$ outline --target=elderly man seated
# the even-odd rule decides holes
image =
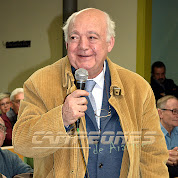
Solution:
[[[160,117],[161,127],[163,134],[164,134],[168,150],[169,150],[169,158],[167,162],[168,170],[169,170],[170,178],[172,178],[178,176],[178,99],[174,96],[168,95],[161,98],[157,101],[157,105],[158,111]]]
[[[11,178],[19,174],[26,173],[33,173],[33,169],[28,165],[22,161],[19,157],[19,156],[12,152],[8,150],[3,150],[0,148],[0,173],[7,177],[7,178]],[[3,119],[0,116],[0,147],[3,145],[4,139],[5,141],[6,129]]]

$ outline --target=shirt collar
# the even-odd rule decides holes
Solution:
[[[104,85],[104,76],[106,69],[106,61],[104,61],[104,65],[103,69],[99,75],[92,79],[93,80],[95,81],[97,86],[101,89],[103,89]],[[75,76],[75,72],[76,70],[71,64],[71,68],[73,76]]]
[[[174,128],[171,133],[178,134],[178,126]]]
[[[164,128],[162,124],[160,122],[161,129],[164,135],[164,136],[169,135],[168,131]],[[171,134],[174,133],[174,134],[178,134],[178,126],[174,128],[171,132]]]
[[[161,129],[164,135],[164,136],[169,135],[168,131],[164,128],[162,124],[160,122]]]
[[[95,81],[98,86],[102,89],[103,89],[104,85],[104,76],[106,69],[106,61],[104,61],[104,65],[103,69],[99,75],[92,79],[93,80]]]

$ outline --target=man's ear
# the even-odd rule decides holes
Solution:
[[[163,116],[162,111],[162,110],[158,108],[158,110],[157,108],[160,119],[162,119]]]
[[[66,49],[68,49],[68,43],[66,41]]]
[[[114,46],[115,42],[115,38],[113,37],[111,37],[110,41],[108,43],[108,52],[112,52],[111,51]]]

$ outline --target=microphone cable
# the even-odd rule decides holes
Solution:
[[[77,132],[79,143],[79,145],[82,155],[86,169],[85,177],[88,178],[90,178],[89,173],[86,162],[83,150],[81,142],[80,135],[79,128],[77,128]]]

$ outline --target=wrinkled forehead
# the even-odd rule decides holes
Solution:
[[[166,107],[169,107],[178,108],[178,99],[174,98],[169,98],[171,99],[167,100],[166,105]]]
[[[165,73],[165,68],[163,67],[155,67],[154,69],[154,73]]]

